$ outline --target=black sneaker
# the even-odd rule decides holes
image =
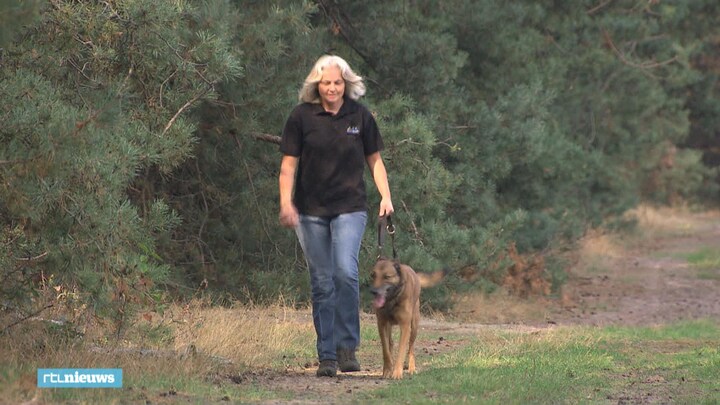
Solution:
[[[345,372],[355,372],[361,370],[359,362],[356,358],[354,349],[344,349],[338,348],[337,351],[338,364],[340,371]]]
[[[319,377],[335,377],[337,373],[337,362],[334,360],[322,360],[319,365],[316,375]]]

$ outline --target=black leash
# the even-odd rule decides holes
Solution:
[[[385,232],[391,236],[391,242],[393,255],[393,259],[397,259],[397,251],[395,245],[395,228],[392,222],[390,215],[384,215],[379,217],[378,224],[378,260],[382,255],[383,248],[385,237]]]

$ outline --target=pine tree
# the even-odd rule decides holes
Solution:
[[[199,141],[193,157],[175,171],[171,178],[159,185],[158,192],[166,196],[173,208],[182,213],[184,221],[177,229],[179,237],[162,242],[163,256],[178,269],[176,282],[196,286],[205,280],[213,291],[230,292],[236,297],[258,301],[264,298],[274,299],[280,294],[302,300],[308,298],[307,280],[304,273],[304,263],[294,234],[279,226],[277,219],[277,177],[281,156],[275,144],[258,141],[256,135],[279,136],[288,113],[296,103],[300,85],[315,59],[325,52],[322,30],[313,29],[310,21],[318,12],[310,2],[285,1],[276,3],[236,1],[237,13],[230,18],[231,32],[227,33],[234,46],[243,56],[243,77],[217,85],[219,100],[204,105],[196,112],[200,123],[197,134]]]
[[[170,291],[196,291],[197,286],[255,301],[285,296],[300,301],[309,299],[305,264],[294,234],[277,225],[277,174],[280,158],[277,146],[257,139],[277,139],[304,77],[318,56],[333,52],[345,58],[365,78],[369,91],[363,101],[376,115],[386,143],[385,158],[396,208],[397,242],[402,258],[422,270],[445,266],[462,270],[466,281],[453,277],[428,297],[435,307],[449,306],[451,293],[466,288],[492,289],[502,282],[505,251],[514,245],[522,252],[543,251],[575,241],[589,225],[602,224],[643,200],[665,203],[700,195],[716,197],[715,175],[687,145],[708,149],[715,145],[717,76],[713,53],[717,46],[717,2],[554,1],[508,2],[494,0],[402,1],[316,0],[180,2],[13,2],[0,29],[0,93],[3,127],[0,131],[1,297],[31,312],[32,274],[78,292],[83,301],[122,324],[134,306],[158,299],[158,284]],[[369,266],[377,254],[375,221],[372,214],[363,245],[363,268]],[[378,205],[370,178],[371,207]]]
[[[210,19],[231,15],[226,3],[195,6],[188,3],[142,2],[76,2],[52,1],[38,22],[25,30],[15,45],[7,49],[5,64],[0,77],[0,98],[3,103],[0,154],[5,163],[1,168],[4,230],[22,229],[23,236],[9,244],[14,252],[26,245],[26,259],[4,270],[37,272],[66,289],[76,292],[100,314],[115,320],[119,332],[137,304],[151,303],[155,297],[152,286],[166,278],[170,269],[156,253],[156,240],[180,222],[176,213],[152,191],[153,179],[169,173],[188,158],[196,141],[194,124],[186,118],[190,110],[203,101],[215,98],[218,83],[240,75],[239,57],[221,30],[226,27]]]

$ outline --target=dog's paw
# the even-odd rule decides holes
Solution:
[[[392,374],[390,378],[394,380],[398,380],[403,378],[403,374],[402,370],[397,371],[396,369]]]

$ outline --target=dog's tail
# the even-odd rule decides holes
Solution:
[[[447,275],[451,271],[447,268],[429,273],[418,272],[418,276],[420,281],[421,288],[433,287],[439,284]]]

